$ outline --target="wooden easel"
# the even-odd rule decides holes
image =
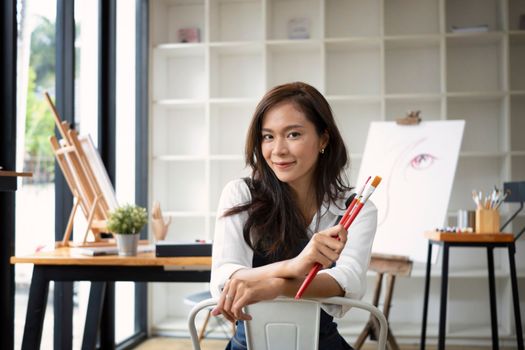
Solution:
[[[96,243],[109,243],[101,238],[100,233],[107,232],[106,225],[106,221],[108,217],[109,208],[108,201],[102,191],[89,160],[85,153],[77,131],[71,128],[68,122],[62,121],[48,93],[45,91],[45,96],[54,116],[56,125],[62,138],[60,141],[54,136],[50,136],[50,142],[58,164],[74,197],[74,203],[62,241],[56,244],[60,246],[69,246],[73,244],[70,240],[75,214],[79,205],[87,220],[87,226],[82,243],[74,245],[84,246]],[[94,242],[88,242],[87,237],[90,230],[94,237]]]
[[[383,309],[384,316],[388,319],[396,276],[410,276],[412,268],[412,262],[408,257],[402,256],[377,254],[373,253],[372,256],[369,269],[377,273],[376,283],[372,302],[374,306],[378,307],[381,292],[383,277],[386,273],[387,277],[387,288],[384,300]],[[361,333],[358,337],[354,346],[356,350],[361,348],[368,336],[373,340],[377,340],[379,335],[379,322],[371,315],[369,320]],[[388,328],[387,348],[393,350],[398,350],[400,349],[390,327]]]

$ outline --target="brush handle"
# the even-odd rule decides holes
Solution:
[[[309,285],[316,275],[320,270],[322,266],[321,264],[317,263],[316,262],[301,285],[298,291],[295,296],[295,299],[300,299]]]

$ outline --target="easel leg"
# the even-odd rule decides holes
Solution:
[[[96,196],[89,214],[87,222],[87,226],[85,234],[84,233],[83,243],[86,243],[88,234],[91,228],[92,222],[94,218],[94,214],[95,214],[98,202],[98,201],[100,197],[98,195]],[[97,237],[95,237],[95,240],[97,240]]]
[[[75,203],[70,214],[66,228],[66,229],[62,242],[62,246],[68,246],[71,234],[73,227],[74,219],[76,212],[77,209],[81,201],[77,198],[75,198]]]
[[[383,312],[387,321],[388,319],[389,313],[391,305],[391,301],[392,299],[396,276],[392,274],[387,274],[387,290],[385,298],[385,303],[383,308]],[[393,350],[399,350],[399,347],[395,338],[389,326],[388,330],[387,347]],[[379,327],[378,330],[379,332]]]
[[[365,326],[365,327],[358,337],[353,347],[358,350],[362,347],[368,336],[370,336],[372,340],[376,340],[379,332],[373,332],[373,327],[375,326],[374,321],[376,319],[370,316],[369,320]],[[376,280],[376,284],[373,297],[372,304],[377,307],[378,305],[381,292],[382,285],[383,273],[378,273]]]

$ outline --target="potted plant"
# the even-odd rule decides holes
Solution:
[[[140,231],[147,222],[147,213],[146,209],[135,205],[128,204],[117,208],[109,213],[109,217],[107,221],[107,227],[110,232],[114,234],[117,244],[119,255],[124,256],[136,256]]]

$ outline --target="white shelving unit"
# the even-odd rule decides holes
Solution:
[[[173,218],[167,238],[176,239],[212,238],[216,207],[222,187],[231,179],[248,175],[243,158],[245,133],[257,102],[268,89],[280,83],[299,80],[312,84],[328,98],[351,154],[350,180],[355,182],[370,121],[395,120],[408,110],[421,109],[424,120],[466,120],[466,127],[449,209],[449,224],[455,224],[457,210],[472,207],[470,193],[473,188],[489,190],[494,184],[525,178],[525,31],[520,26],[520,15],[525,14],[525,3],[519,0],[150,0],[150,202],[160,201],[164,211]],[[484,251],[454,249],[451,253],[451,309],[448,333],[452,340],[475,343],[487,340],[480,330],[490,326],[485,276],[486,256]],[[405,342],[418,342],[423,274],[416,273],[410,278],[399,282],[391,315],[393,330],[399,329]],[[202,285],[159,285],[152,285],[151,331],[165,334],[177,318],[184,318],[188,310],[179,306],[183,294],[206,288]],[[506,252],[496,254],[500,333],[511,339],[514,334]],[[297,18],[309,27],[309,39],[289,39],[289,22]],[[517,242],[517,259],[521,290],[525,290],[525,244]],[[201,41],[194,43],[180,43],[178,30],[198,27]],[[435,282],[432,287],[430,320],[436,322],[439,290]],[[466,298],[477,311],[475,325],[470,313],[462,311]],[[342,329],[352,330],[351,316],[342,321]],[[514,227],[523,227],[525,216],[519,216]],[[470,32],[466,29],[482,28],[487,31]],[[507,207],[503,211],[508,215],[514,207]],[[405,307],[417,311],[405,313]]]

